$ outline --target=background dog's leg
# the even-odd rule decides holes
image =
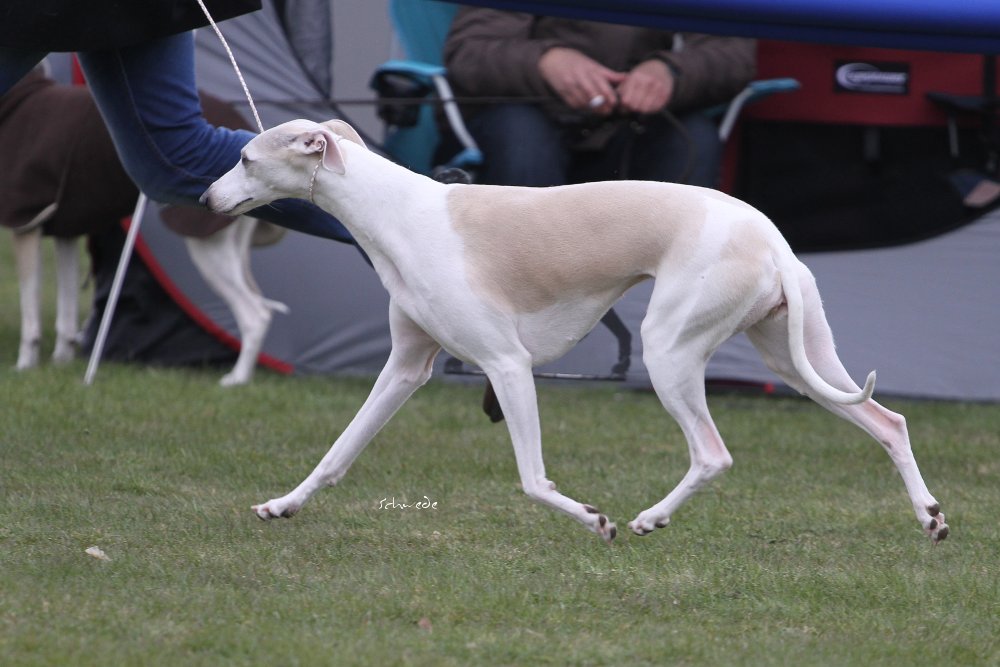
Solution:
[[[616,527],[607,517],[592,506],[580,503],[556,491],[556,485],[546,477],[542,454],[541,435],[535,387],[528,353],[522,350],[520,354],[504,355],[504,360],[494,364],[482,366],[494,389],[506,419],[514,448],[519,474],[524,491],[530,498],[572,516],[609,543],[616,535]]]
[[[286,304],[265,297],[256,281],[251,268],[251,248],[257,231],[259,220],[248,216],[239,216],[235,221],[233,226],[237,228],[237,241],[238,255],[241,261],[241,268],[244,282],[250,291],[261,299],[264,304],[270,311],[287,314],[291,311]]]
[[[285,305],[263,298],[249,272],[249,247],[255,221],[241,216],[231,224],[210,236],[202,238],[184,238],[192,260],[210,288],[224,300],[235,317],[241,340],[240,352],[233,369],[219,381],[222,386],[244,385],[252,379],[259,353],[270,324],[272,309],[287,312]]]
[[[39,227],[23,233],[14,233],[13,238],[18,278],[21,315],[21,330],[19,351],[16,367],[19,371],[38,366],[41,340],[40,303],[41,297],[41,265],[40,248],[42,232]]]
[[[67,363],[75,358],[79,339],[79,265],[78,242],[76,238],[56,238],[57,292],[56,340],[52,359],[56,363]]]
[[[800,392],[808,395],[825,408],[858,426],[878,441],[885,449],[902,477],[918,521],[935,543],[946,538],[949,530],[939,504],[926,487],[912,452],[904,417],[885,408],[872,399],[858,405],[841,405],[832,403],[812,393],[794,368],[789,352],[786,316],[778,316],[757,324],[747,332],[750,339],[761,353],[768,366],[788,384]],[[832,334],[818,297],[807,298],[807,309],[805,315],[807,355],[816,371],[829,383],[843,391],[858,391],[859,387],[851,378],[836,354]]]
[[[313,471],[295,490],[285,496],[252,508],[261,519],[293,516],[317,490],[325,486],[336,484],[346,473],[351,464],[368,443],[417,388],[426,382],[431,376],[433,361],[440,348],[438,344],[398,309],[390,305],[390,323],[393,345],[389,358],[364,405]]]

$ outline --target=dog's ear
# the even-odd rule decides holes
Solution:
[[[338,119],[332,119],[321,124],[336,134],[361,146],[367,148],[357,131],[350,124]]]
[[[321,162],[324,168],[341,175],[346,174],[346,164],[343,153],[338,143],[338,139],[329,129],[325,128],[308,132],[301,136],[302,146],[306,154],[322,153]]]

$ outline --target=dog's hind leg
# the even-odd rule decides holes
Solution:
[[[38,366],[41,342],[40,302],[41,298],[41,265],[40,248],[42,233],[40,226],[22,233],[15,232],[13,237],[19,286],[21,325],[19,350],[16,366],[16,370],[24,370]]]
[[[662,287],[662,281],[655,286],[647,315],[642,324],[643,359],[655,391],[662,404],[678,423],[687,442],[690,459],[689,469],[676,487],[660,501],[642,512],[627,525],[637,535],[647,535],[655,529],[665,527],[675,511],[705,484],[731,467],[732,459],[710,415],[705,394],[704,377],[707,360],[716,347],[729,336],[731,325],[720,309],[716,310],[706,306],[707,302],[696,293],[670,285]],[[713,326],[705,326],[705,322],[715,322]]]
[[[211,289],[222,298],[234,316],[240,336],[240,352],[234,367],[220,379],[220,384],[225,387],[245,384],[251,381],[257,360],[272,319],[272,309],[287,312],[285,305],[265,299],[260,293],[249,271],[249,246],[254,224],[252,219],[240,217],[231,224],[212,235],[204,238],[184,238],[191,259]]]
[[[644,353],[644,360],[658,398],[667,410],[678,422],[687,442],[690,459],[689,469],[680,482],[665,498],[642,512],[627,525],[637,535],[647,535],[655,529],[665,527],[676,510],[708,482],[731,467],[732,459],[709,413],[704,388],[704,361],[686,358],[684,354]]]
[[[56,363],[67,363],[75,359],[79,338],[79,259],[77,238],[56,238],[57,297],[56,338],[52,359]]]
[[[746,333],[770,368],[790,386],[805,394],[835,414],[855,424],[870,435],[883,446],[902,478],[918,520],[926,533],[935,543],[946,538],[949,530],[939,504],[926,487],[913,454],[904,417],[885,408],[872,399],[855,405],[841,405],[820,397],[810,389],[795,369],[791,359],[788,345],[787,314],[780,313],[766,319],[750,328]],[[860,391],[857,385],[850,377],[836,353],[832,333],[811,281],[803,287],[806,294],[805,335],[807,356],[815,370],[829,383],[835,387],[848,392]]]
[[[431,376],[433,361],[441,346],[391,303],[390,308],[390,326],[393,345],[389,358],[364,405],[309,476],[290,493],[284,496],[253,507],[254,512],[262,519],[293,516],[314,493],[322,487],[336,484],[346,473],[352,463],[368,443],[418,387],[424,384]]]
[[[481,364],[493,387],[507,422],[515,454],[520,479],[525,493],[534,500],[570,515],[610,544],[618,532],[615,526],[606,516],[590,505],[580,503],[556,491],[556,485],[547,479],[542,454],[541,432],[537,404],[537,399],[529,354],[523,348],[514,353],[500,356],[493,362]]]

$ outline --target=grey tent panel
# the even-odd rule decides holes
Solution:
[[[224,22],[219,26],[231,47],[266,128],[296,118],[327,120],[333,116],[332,108],[328,101],[331,97],[333,46],[329,28],[331,24],[330,3],[326,0],[298,0],[288,5],[285,17],[280,16],[275,2],[265,1],[262,10]],[[249,121],[253,118],[243,90],[226,53],[216,34],[208,27],[196,32],[196,68],[199,86],[222,100],[232,103]],[[289,34],[299,40],[297,49],[291,44]],[[285,31],[283,24],[289,25],[289,32]],[[304,60],[299,59],[298,52],[302,52]]]
[[[815,274],[842,361],[856,381],[862,381],[870,369],[878,370],[877,392],[901,396],[1000,401],[1000,253],[1000,211],[995,211],[972,224],[930,240],[898,247],[833,253],[808,253],[800,256]],[[739,337],[722,347],[709,364],[708,377],[764,382],[778,381],[763,365],[745,337]]]

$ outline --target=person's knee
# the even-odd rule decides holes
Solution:
[[[679,118],[674,122],[663,120],[649,127],[636,152],[638,162],[635,166],[636,175],[641,178],[684,183],[715,188],[719,176],[722,148],[717,126],[713,120],[701,113],[693,113]]]
[[[484,110],[470,122],[470,130],[484,154],[483,181],[494,184],[540,186],[557,185],[565,182],[568,153],[563,141],[563,130],[547,117],[541,109],[532,105],[511,104],[494,106]]]

